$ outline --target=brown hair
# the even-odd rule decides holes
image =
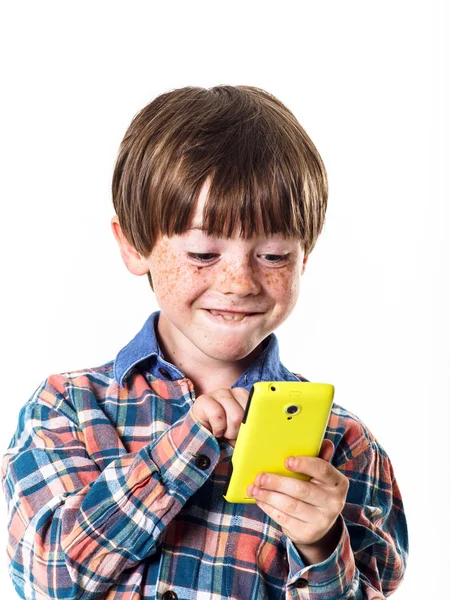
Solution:
[[[188,229],[197,197],[206,178],[210,181],[209,195],[203,211],[205,233],[211,235],[231,237],[238,225],[240,236],[248,239],[257,234],[271,235],[278,233],[301,240],[306,256],[310,254],[323,227],[328,197],[328,187],[326,171],[318,151],[291,111],[272,95],[258,87],[220,85],[209,89],[188,86],[159,95],[134,117],[121,144],[113,173],[112,188],[113,204],[125,237],[142,256],[147,258],[160,235],[181,234]],[[256,225],[262,222],[263,232]]]

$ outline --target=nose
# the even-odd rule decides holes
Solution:
[[[233,294],[237,296],[257,295],[261,289],[257,268],[252,265],[250,260],[231,261],[226,265],[221,273],[218,277],[218,287],[221,292],[225,294]]]

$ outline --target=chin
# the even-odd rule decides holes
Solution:
[[[219,361],[229,362],[232,361],[238,361],[242,360],[246,358],[253,352],[257,349],[260,344],[262,340],[255,344],[236,347],[236,344],[232,347],[226,347],[222,346],[219,348],[205,348],[203,351],[212,358]]]

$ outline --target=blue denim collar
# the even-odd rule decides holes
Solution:
[[[161,311],[154,311],[147,320],[142,328],[137,334],[117,355],[114,365],[114,376],[119,385],[124,387],[124,381],[131,371],[133,367],[145,360],[150,359],[148,368],[151,374],[160,379],[171,381],[187,377],[176,366],[165,360],[159,347],[156,334],[156,328]],[[263,351],[231,387],[245,387],[249,392],[253,384],[258,381],[307,381],[303,378],[298,377],[285,368],[279,358],[279,345],[275,334],[271,333],[265,340],[266,345]]]

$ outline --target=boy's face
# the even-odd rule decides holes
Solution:
[[[122,254],[129,270],[140,275],[150,270],[154,289],[161,312],[158,328],[167,348],[181,356],[186,356],[208,364],[215,360],[226,363],[242,360],[255,350],[263,340],[287,318],[295,307],[299,292],[299,281],[307,263],[300,241],[284,239],[280,234],[270,238],[258,237],[247,241],[236,236],[229,238],[210,238],[200,230],[203,210],[208,190],[206,183],[199,197],[190,230],[181,235],[161,236],[147,259],[140,257],[138,267],[134,267],[134,260],[125,257],[121,242]]]
[[[294,308],[299,294],[299,280],[304,271],[306,260],[299,241],[283,239],[281,235],[270,238],[261,237],[246,241],[236,236],[232,238],[210,238],[197,227],[201,227],[203,207],[207,196],[206,184],[200,194],[190,230],[181,235],[160,238],[146,262],[151,272],[154,290],[165,321],[163,326],[176,345],[187,350],[191,344],[196,347],[191,350],[217,360],[226,362],[239,360],[247,356],[273,331],[288,317]],[[229,311],[235,312],[234,318]]]

